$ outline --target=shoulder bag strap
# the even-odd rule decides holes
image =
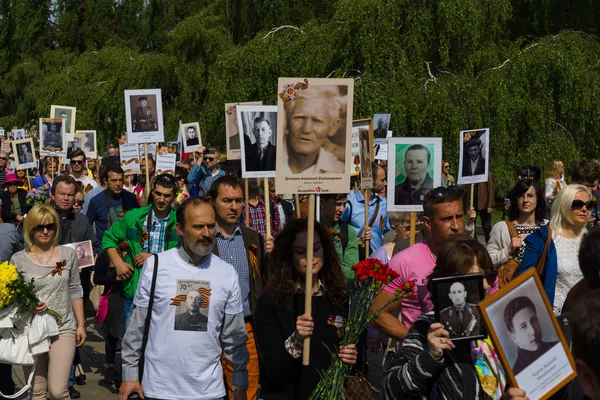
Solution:
[[[552,231],[549,225],[548,227],[548,234],[543,252],[542,256],[539,261],[537,265],[536,269],[541,278],[541,276],[544,270],[545,264],[550,243],[552,240]]]
[[[147,314],[144,327],[144,331],[142,341],[142,345],[139,364],[139,383],[143,382],[142,381],[145,359],[144,361],[144,355],[148,339],[149,330],[150,326],[154,299],[158,267],[158,255],[154,254],[154,267],[151,285],[149,302],[148,307]]]
[[[511,238],[515,238],[519,237],[518,233],[513,223],[512,222],[507,220],[505,222],[508,228],[509,233],[511,237]]]

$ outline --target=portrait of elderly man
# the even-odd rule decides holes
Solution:
[[[455,282],[450,287],[448,295],[453,305],[443,309],[440,313],[440,321],[449,333],[451,338],[455,338],[475,336],[480,334],[481,327],[480,318],[476,305],[467,302],[467,291],[463,283],[459,282]]]
[[[467,176],[480,175],[485,173],[485,159],[482,154],[482,150],[481,147],[482,143],[480,139],[476,138],[470,140],[464,144],[464,150],[463,163],[462,176]]]
[[[175,323],[174,330],[198,331],[202,331],[206,330],[206,326],[208,319],[204,314],[200,313],[200,308],[202,300],[202,295],[196,289],[187,293],[186,302],[187,310],[183,313],[180,314],[175,317]]]
[[[542,329],[534,303],[529,297],[521,296],[513,299],[508,303],[504,311],[504,322],[509,332],[510,339],[517,345],[517,357],[512,367],[514,373],[516,376],[558,343],[558,341],[547,342],[543,341]]]
[[[284,104],[285,118],[284,124],[285,130],[283,141],[283,162],[282,169],[284,174],[305,174],[344,173],[345,169],[344,162],[326,148],[341,126],[345,126],[345,114],[342,109],[346,104],[338,86],[312,86],[304,90],[299,90],[295,98]]]
[[[395,196],[394,205],[418,205],[423,203],[425,197],[433,188],[433,179],[429,174],[431,163],[431,154],[428,148],[420,144],[416,144],[411,146],[406,150],[404,160],[404,167],[406,178],[404,181],[396,185],[395,190]]]

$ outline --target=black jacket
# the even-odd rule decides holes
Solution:
[[[1,215],[4,222],[8,222],[12,223],[16,222],[17,215],[12,212],[12,203],[10,193],[7,191],[5,191],[0,194],[0,199],[2,202],[2,210]],[[30,207],[27,205],[26,200],[27,192],[22,189],[18,189],[17,194],[17,198],[14,200],[19,202],[21,210],[21,215],[25,214],[29,211]]]
[[[61,245],[72,243],[76,243],[84,241],[91,240],[93,250],[96,251],[98,247],[98,240],[88,219],[84,214],[71,211],[67,217],[68,218],[61,218],[61,226],[59,239],[58,243]],[[56,211],[61,215],[59,210]]]

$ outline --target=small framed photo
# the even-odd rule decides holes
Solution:
[[[360,152],[361,168],[360,172],[361,176],[361,189],[373,189],[373,183],[372,168],[371,164],[373,159],[372,155],[373,153],[373,139],[370,133],[370,129],[359,128]]]
[[[25,129],[13,129],[14,137],[15,140],[19,140],[27,138],[26,137]]]
[[[415,212],[422,212],[425,198],[433,188],[440,186],[441,180],[442,146],[442,138],[437,138],[421,137],[417,138],[389,138],[388,153],[388,207],[388,211]]]
[[[171,141],[167,142],[168,152],[172,154],[176,154],[177,156],[177,162],[180,162],[181,156],[181,142]]]
[[[375,114],[373,118],[374,126],[373,125],[374,144],[386,144],[388,136],[388,132],[391,116],[391,114]]]
[[[184,152],[195,152],[199,147],[202,147],[202,139],[200,133],[199,122],[194,122],[180,125],[182,140],[183,138]]]
[[[552,309],[535,268],[531,268],[510,282],[499,291],[480,302],[478,306],[502,363],[511,386],[523,389],[529,399],[548,399],[576,376],[575,363]]]
[[[147,89],[143,90],[125,90],[126,122],[128,138],[128,143],[151,143],[164,142],[164,133],[162,108],[161,89]]]
[[[370,119],[366,119],[354,120],[352,123],[352,132],[351,153],[351,157],[353,164],[351,171],[351,175],[354,176],[359,174],[361,170],[361,146],[359,134],[359,129],[369,129],[372,120]]]
[[[227,160],[241,160],[241,139],[243,138],[240,134],[240,130],[238,125],[237,108],[238,105],[262,105],[262,101],[255,101],[251,102],[229,103],[225,103],[225,117],[226,139]]]
[[[83,145],[82,150],[83,148],[85,154],[87,158],[95,159],[99,157],[97,157],[97,147],[96,130],[77,130],[76,135],[84,135]]]
[[[76,120],[76,108],[74,107],[55,105],[51,105],[51,109],[50,114],[51,118],[61,118],[65,120],[65,127],[64,131],[67,137],[67,140],[72,140],[72,136],[75,132]]]
[[[466,130],[460,132],[460,159],[458,175],[458,185],[479,183],[488,181],[489,143],[489,128],[482,129]]]
[[[78,260],[79,267],[80,269],[93,266],[95,265],[94,254],[91,240],[86,241],[66,244],[64,245],[75,250]]]
[[[242,178],[271,178],[275,177],[276,165],[276,148],[277,106],[266,106],[262,105],[258,106],[238,105],[237,108],[238,124],[242,138],[241,143],[241,154]]]
[[[67,139],[64,130],[64,126],[65,120],[61,118],[40,118],[40,155],[47,156],[66,157]]]
[[[27,138],[18,140],[12,142],[13,153],[15,156],[16,169],[18,170],[32,168],[36,167],[35,162],[36,158],[35,149],[33,141],[33,138]]]
[[[480,339],[485,337],[484,327],[480,313],[476,305],[486,296],[483,287],[483,274],[471,274],[464,275],[432,279],[432,300],[434,305],[436,321],[442,323],[444,327],[449,333],[451,341]]]
[[[68,141],[67,153],[65,162],[67,163],[71,161],[70,160],[72,152],[79,149],[83,149],[83,144],[85,140],[85,135],[79,134],[73,134],[72,137],[72,141]]]

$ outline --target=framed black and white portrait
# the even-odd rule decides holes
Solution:
[[[350,173],[353,165],[351,157],[352,131],[352,120],[354,79],[288,78],[279,78],[276,185],[277,189],[283,193],[346,193],[350,185]]]
[[[40,118],[40,155],[45,156],[66,157],[67,141],[64,131],[64,119],[60,118]]]
[[[33,141],[33,138],[28,138],[17,140],[12,142],[13,154],[15,155],[15,159],[16,169],[25,169],[32,168],[36,167],[35,163],[36,158],[35,149]]]
[[[128,140],[129,143],[155,143],[164,141],[164,134],[161,93],[161,89],[146,89],[142,90],[125,90],[126,117]]]
[[[470,274],[466,275],[438,278],[431,279],[432,293],[432,299],[434,306],[436,321],[443,324],[445,330],[449,332],[451,341],[456,341],[465,339],[472,340],[483,338],[485,337],[484,326],[477,304],[484,298],[485,294],[483,286],[483,274]]]
[[[67,148],[66,162],[68,163],[70,160],[72,152],[79,149],[83,149],[84,136],[80,134],[74,134],[71,141],[68,141]]]
[[[64,132],[68,140],[72,140],[72,136],[75,132],[76,122],[76,108],[74,107],[55,105],[51,105],[50,114],[51,118],[61,118],[65,120]]]
[[[193,122],[180,125],[180,130],[183,141],[184,151],[186,153],[195,151],[200,147],[202,147],[202,139],[200,133],[199,122]]]
[[[276,165],[276,148],[277,106],[268,106],[260,105],[256,106],[242,105],[237,106],[238,125],[240,128],[241,138],[241,154],[242,178],[256,178],[275,177]]]
[[[82,148],[87,158],[96,159],[97,157],[97,147],[96,130],[78,130],[75,135],[82,135],[83,139],[82,143],[83,147]]]
[[[575,364],[558,322],[555,317],[535,268],[531,268],[505,285],[502,289],[485,299],[478,305],[511,385],[523,389],[529,399],[548,399],[562,387],[575,377]]]
[[[370,129],[359,128],[360,152],[360,160],[361,168],[360,172],[361,176],[361,189],[373,189],[373,183],[372,164],[373,145],[373,140],[370,133]]]
[[[391,116],[391,114],[375,114],[373,118],[373,128],[374,144],[385,144],[389,135],[389,127]]]
[[[466,130],[460,132],[460,159],[458,177],[458,185],[484,182],[487,182],[488,178],[489,148],[489,128],[482,129]]]
[[[80,269],[93,266],[95,265],[94,254],[91,240],[81,242],[64,244],[69,247],[75,250],[78,260],[78,264]]]
[[[255,101],[251,102],[229,103],[225,103],[225,117],[226,139],[227,160],[241,160],[241,140],[240,129],[238,125],[237,110],[237,106],[242,105],[262,105],[262,101]]]
[[[13,129],[14,136],[14,140],[18,140],[25,139],[26,135],[25,133],[25,129]]]

